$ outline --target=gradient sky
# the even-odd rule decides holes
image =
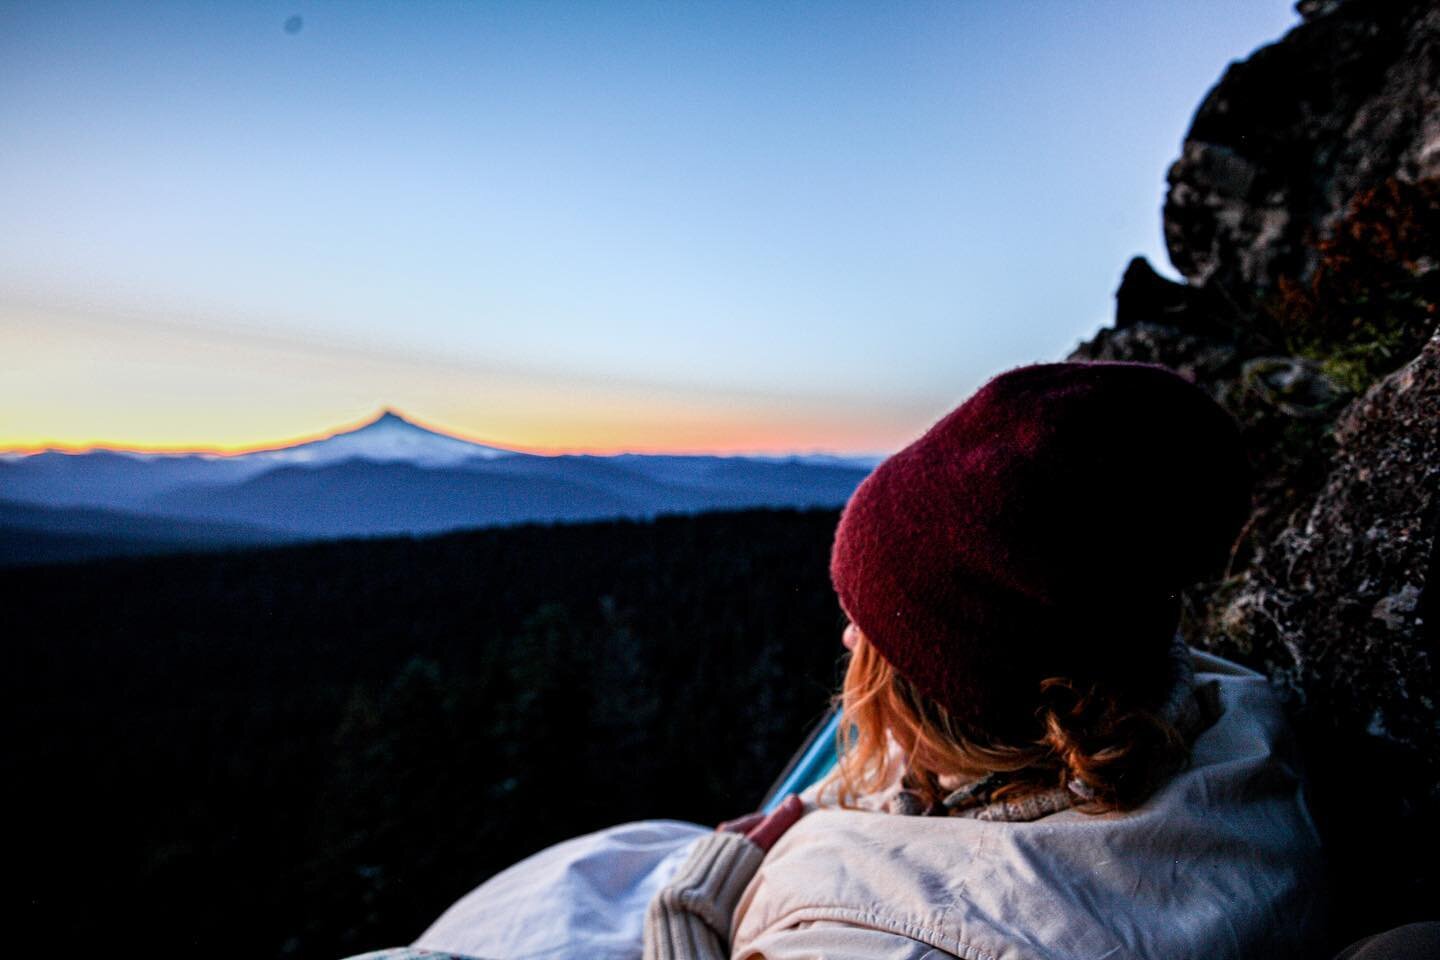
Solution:
[[[1062,356],[1110,319],[1112,293],[1129,257],[1140,252],[1167,271],[1159,225],[1165,174],[1197,104],[1225,67],[1296,23],[1289,0],[882,3],[712,2],[288,2],[0,2],[0,449],[58,444],[233,449],[325,432],[389,406],[474,439],[525,449],[886,452],[902,446],[996,371]]]

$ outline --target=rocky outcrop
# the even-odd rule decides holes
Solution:
[[[1222,292],[1242,305],[1273,287],[1280,276],[1306,277],[1315,266],[1312,241],[1328,232],[1352,195],[1395,174],[1412,181],[1440,175],[1440,10],[1428,4],[1367,0],[1363,2],[1301,4],[1306,19],[1284,39],[1231,66],[1199,107],[1179,158],[1169,171],[1164,227],[1171,262],[1191,284]]]
[[[1331,851],[1337,941],[1440,913],[1440,601],[1440,266],[1440,21],[1440,5],[1376,0],[1312,0],[1298,5],[1305,20],[1282,40],[1231,66],[1199,108],[1180,157],[1170,170],[1164,225],[1171,261],[1187,283],[1166,281],[1142,260],[1131,261],[1117,295],[1115,325],[1078,347],[1071,358],[1151,361],[1171,366],[1206,389],[1241,421],[1258,481],[1253,514],[1219,580],[1188,590],[1182,628],[1190,641],[1264,670],[1290,707],[1312,777],[1312,804]]]
[[[1322,704],[1331,722],[1362,725],[1371,735],[1418,747],[1433,743],[1440,719],[1435,699],[1434,626],[1426,624],[1422,603],[1434,605],[1425,590],[1435,555],[1435,526],[1440,480],[1440,337],[1438,333],[1415,359],[1347,407],[1332,428],[1337,447],[1333,469],[1305,515],[1284,530],[1250,566],[1222,587],[1211,606],[1210,635],[1245,659],[1260,658],[1298,706],[1313,710]]]
[[[1312,807],[1330,844],[1336,888],[1346,908],[1334,914],[1343,939],[1435,914],[1440,870],[1435,858],[1440,796],[1440,684],[1437,638],[1436,528],[1440,507],[1440,340],[1438,333],[1416,358],[1349,405],[1334,423],[1335,454],[1330,474],[1304,510],[1264,543],[1255,561],[1214,589],[1192,629],[1200,643],[1266,670],[1289,703],[1305,747],[1312,781]]]

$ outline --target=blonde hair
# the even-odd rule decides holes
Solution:
[[[974,780],[992,773],[1006,773],[1005,783],[991,795],[994,800],[1013,799],[1059,787],[1072,788],[1086,798],[1078,807],[1088,812],[1131,809],[1145,800],[1161,780],[1185,764],[1189,747],[1177,728],[1153,711],[1128,706],[1096,685],[1084,690],[1065,678],[1046,678],[1035,693],[1039,737],[1031,742],[1000,743],[961,723],[899,675],[858,630],[840,696],[839,761],[828,784],[843,807],[857,807],[863,797],[880,793],[903,777],[929,807],[938,804],[946,792],[940,786],[940,777]]]

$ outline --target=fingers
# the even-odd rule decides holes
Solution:
[[[772,813],[764,817],[762,821],[746,832],[745,836],[763,850],[768,851],[774,844],[805,812],[803,803],[798,796],[792,794]]]
[[[765,818],[766,814],[762,812],[755,812],[741,817],[723,822],[716,827],[717,832],[728,832],[744,834],[756,826]]]

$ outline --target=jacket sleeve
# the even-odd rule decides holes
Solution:
[[[648,908],[644,933],[644,960],[729,960],[731,919],[740,896],[764,858],[764,852],[741,834],[715,832],[702,837],[671,881],[656,894]]]
[[[800,923],[769,931],[747,945],[742,953],[735,954],[736,960],[848,960],[958,960],[956,955],[899,933],[840,920],[821,920]]]
[[[660,890],[649,905],[644,934],[644,960],[730,960],[731,922],[739,899],[764,858],[764,853],[742,835],[716,832],[701,838],[669,884]],[[843,921],[817,921],[771,930],[746,948],[743,957],[770,960],[812,960],[820,956],[832,960],[955,960],[955,956],[895,932]]]

